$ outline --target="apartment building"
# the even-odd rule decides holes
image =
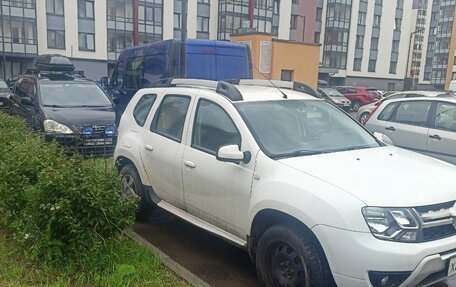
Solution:
[[[95,79],[110,73],[120,52],[127,47],[155,41],[181,37],[183,5],[181,0],[107,0],[103,1],[87,0],[1,0],[1,50],[3,55],[0,59],[2,66],[0,77],[7,78],[14,74],[24,73],[26,69],[32,66],[34,57],[39,54],[50,53],[61,54],[71,58],[77,69],[85,71],[87,76]],[[316,0],[292,0],[286,1],[270,0],[187,0],[187,38],[230,40],[230,34],[240,32],[244,30],[268,33],[279,39],[313,43],[316,17],[315,12]]]
[[[320,42],[322,46],[320,55],[321,61],[320,76],[327,79],[334,85],[359,85],[372,86],[380,89],[397,90],[402,90],[406,69],[409,44],[408,37],[411,32],[411,19],[412,1],[400,0],[377,0],[373,1],[361,0],[317,0],[317,21],[315,33],[315,40]]]
[[[33,60],[38,53],[38,40],[36,26],[37,28],[37,20],[35,0],[25,0],[21,1],[13,0],[2,0],[0,6],[1,24],[0,35],[1,42],[0,45],[0,60],[2,64],[0,71],[0,78],[6,78],[13,74],[17,74],[22,72],[32,65]]]
[[[436,89],[447,89],[450,81],[456,78],[456,69],[453,68],[455,63],[454,59],[455,55],[456,41],[455,16],[456,0],[416,0],[413,7],[416,20],[413,24],[415,33],[413,44],[410,49],[410,65],[407,72],[409,83],[413,88]]]

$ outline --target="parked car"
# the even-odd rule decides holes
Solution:
[[[11,99],[12,106],[11,110],[12,114],[21,116],[29,126],[43,133],[48,140],[54,140],[60,143],[71,152],[75,151],[86,154],[112,155],[116,142],[117,132],[115,124],[116,116],[114,106],[109,98],[95,82],[73,72],[74,67],[66,57],[53,55],[42,55],[37,58],[37,69],[29,74],[21,75],[17,81]]]
[[[349,111],[351,106],[351,102],[343,95],[340,92],[333,88],[327,87],[320,87],[316,89],[320,96],[329,102],[346,111]]]
[[[402,92],[396,92],[392,94],[386,96],[380,100],[370,104],[365,105],[359,108],[356,118],[358,119],[358,121],[364,125],[374,110],[382,103],[386,100],[405,98],[420,97],[439,97],[448,96],[449,94],[444,92],[424,91],[406,91]]]
[[[423,286],[455,274],[456,255],[455,246],[456,232],[453,215],[456,198],[456,167],[416,153],[385,144],[368,132],[355,120],[329,103],[297,91],[267,87],[207,81],[183,80],[171,81],[168,87],[140,89],[133,97],[122,116],[119,128],[119,138],[114,157],[123,179],[125,195],[138,194],[141,198],[139,216],[147,216],[148,204],[157,206],[248,251],[256,266],[262,286],[335,286],[406,286]],[[376,185],[380,173],[385,180]]]
[[[10,104],[9,97],[11,93],[11,91],[5,81],[1,80],[0,81],[0,110],[4,110],[9,111],[10,107]]]
[[[366,123],[366,127],[373,132],[377,132],[382,133],[388,136],[396,146],[405,148],[431,156],[451,163],[456,165],[456,97],[436,97],[432,98],[417,98],[393,100],[383,102]]]
[[[373,88],[354,86],[339,86],[335,88],[351,101],[351,106],[353,111],[357,112],[360,107],[367,104],[374,102],[381,99],[381,94],[377,90]]]

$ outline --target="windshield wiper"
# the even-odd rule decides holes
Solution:
[[[338,150],[336,151],[349,151],[362,149],[373,148],[377,146],[369,145],[360,145],[358,146],[353,146],[345,148]]]
[[[277,159],[293,157],[304,156],[311,155],[315,155],[320,154],[327,153],[327,151],[323,151],[307,150],[299,150],[292,152],[288,153],[280,154],[272,156],[273,159]]]
[[[53,105],[42,105],[45,107],[62,108],[65,108],[69,106],[65,106],[52,104]]]
[[[74,106],[77,107],[89,108],[94,107],[112,107],[109,105],[77,105],[79,106]]]

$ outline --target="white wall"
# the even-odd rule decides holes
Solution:
[[[209,35],[210,39],[216,40],[218,35],[217,36],[218,30],[218,0],[211,0],[210,3],[211,7],[210,8],[210,13],[209,26],[210,24],[209,31]]]
[[[174,1],[172,0],[166,0],[164,1],[163,2],[163,40],[173,39],[174,37]]]
[[[280,1],[280,15],[279,20],[278,35],[278,39],[287,40],[291,39],[290,38],[290,25],[291,17],[292,5],[292,1],[290,0],[288,1]]]

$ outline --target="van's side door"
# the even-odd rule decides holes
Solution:
[[[142,56],[127,59],[125,67],[124,97],[127,104],[138,90],[142,88],[142,82],[144,70],[144,57]]]
[[[128,104],[128,101],[125,96],[124,83],[124,70],[125,64],[123,61],[119,61],[113,71],[108,89],[108,93],[111,98],[117,102],[116,106],[119,112],[123,112]]]

